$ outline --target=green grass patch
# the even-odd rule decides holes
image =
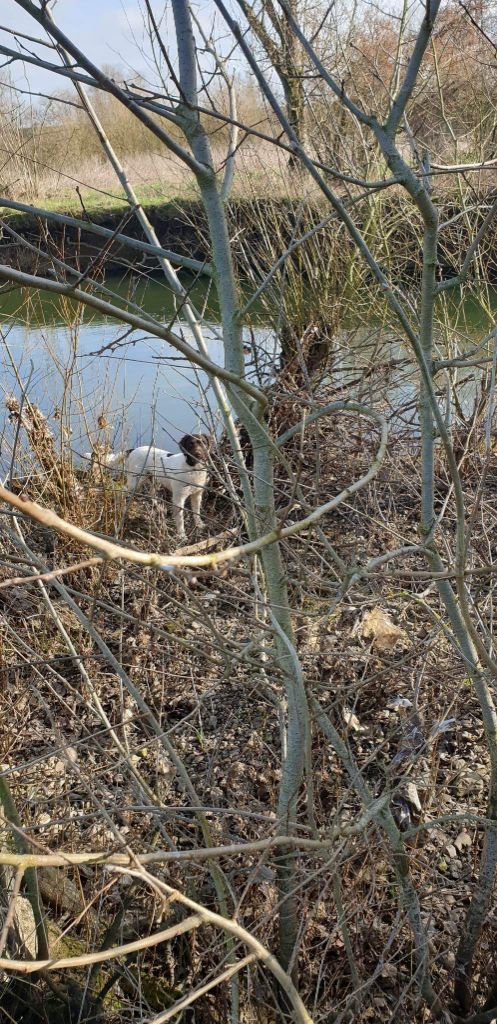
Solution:
[[[85,187],[77,189],[65,189],[54,196],[32,198],[28,201],[30,205],[55,213],[84,219],[85,215],[97,223],[109,219],[117,223],[130,207],[123,189],[108,193]],[[154,184],[149,183],[135,187],[135,192],[140,203],[145,210],[160,209],[173,215],[173,211],[177,213],[179,206],[197,203],[198,198],[194,189],[181,191],[181,195],[176,195],[173,189],[167,189],[161,181]],[[18,227],[27,224],[33,219],[31,213],[2,209],[2,216],[14,226]]]

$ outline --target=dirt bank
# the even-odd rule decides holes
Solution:
[[[27,242],[41,253],[25,247],[20,240],[13,239],[4,231],[0,243],[0,262],[31,272],[43,272],[50,266],[50,255],[86,270],[105,245],[105,269],[112,271],[129,267],[152,268],[155,258],[91,233],[85,226],[85,214],[81,213],[81,226],[65,225],[28,214],[6,211],[5,220]],[[229,213],[231,234],[235,240],[234,255],[246,260],[255,251],[260,264],[264,240],[269,229],[280,254],[284,246],[302,235],[321,220],[328,208],[316,200],[303,206],[298,200],[261,198],[231,202]],[[403,196],[394,193],[386,199],[377,197],[384,223],[391,221],[391,229],[380,238],[376,237],[370,204],[357,208],[356,220],[377,258],[394,275],[406,280],[416,277],[420,265],[421,227],[417,213]],[[200,261],[209,260],[210,251],[205,213],[199,200],[182,200],[148,207],[147,212],[163,247],[184,256]],[[479,225],[478,215],[469,228],[464,218],[457,219],[459,204],[456,197],[446,196],[441,204],[441,222],[451,222],[441,234],[438,258],[440,277],[450,276],[457,271]],[[349,261],[352,251],[341,224],[331,221],[319,233],[324,255],[333,247],[336,270]],[[110,210],[92,211],[92,223],[137,238],[143,238],[143,233],[133,217],[126,223],[122,205]],[[497,281],[497,230],[490,228],[480,252],[480,269],[490,281]],[[492,200],[490,196],[481,197],[482,205]],[[62,205],[57,213],[66,213]]]

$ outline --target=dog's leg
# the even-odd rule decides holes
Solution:
[[[173,513],[176,531],[180,540],[185,540],[186,536],[184,524],[184,510],[187,494],[187,493],[183,487],[172,487],[172,499]]]
[[[190,502],[195,526],[198,531],[203,531],[205,527],[200,514],[202,498],[202,488],[198,487],[192,492]]]
[[[131,472],[127,472],[126,477],[126,490],[128,495],[132,496],[135,492],[137,488],[139,482],[139,478],[136,474]]]

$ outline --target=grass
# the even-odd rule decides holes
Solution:
[[[11,185],[7,184],[7,194],[20,201],[43,207],[48,211],[77,216],[89,215],[93,219],[118,215],[125,211],[128,203],[111,167],[97,155],[93,155],[77,166],[72,166],[66,161],[62,168],[37,165],[35,175],[32,171],[23,178],[17,166]],[[193,175],[175,158],[147,152],[124,158],[125,170],[141,204],[148,209],[194,201],[199,198],[198,189]],[[246,144],[239,149],[232,193],[233,200],[249,199],[302,197],[302,181],[295,183],[288,174],[286,155],[272,147]],[[221,176],[224,168],[225,151],[220,148],[214,155]],[[306,187],[307,199],[311,195],[313,188],[310,181]],[[29,214],[21,214],[19,224],[29,218]]]
[[[50,212],[65,214],[75,217],[84,216],[85,212],[93,220],[97,221],[102,217],[122,216],[130,206],[123,189],[118,190],[114,193],[102,191],[87,186],[80,187],[78,191],[67,188],[57,195],[46,198],[42,196],[33,201],[33,205],[38,205]],[[159,181],[136,187],[135,191],[140,203],[145,210],[165,205],[175,201],[183,201],[188,197],[175,194],[173,190],[168,191],[163,182]],[[197,198],[192,191],[191,199]],[[22,218],[30,215],[21,213]]]

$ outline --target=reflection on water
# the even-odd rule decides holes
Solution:
[[[390,365],[383,367],[383,375],[368,390],[368,395],[364,395],[365,388],[361,387],[361,399],[376,407],[380,404],[382,409],[390,418],[390,430],[396,433],[408,433],[415,437],[419,431],[418,405],[419,387],[419,373],[411,361],[404,356],[398,359],[392,359]],[[484,366],[463,368],[459,367],[438,372],[434,381],[434,389],[440,411],[446,426],[451,427],[457,424],[467,424],[471,421],[482,393],[482,385],[484,377]]]
[[[333,368],[333,378],[350,396],[381,409],[391,417],[391,426],[397,431],[407,429],[410,434],[416,434],[418,429],[417,401],[419,390],[419,372],[410,347],[392,328],[383,329],[372,321],[370,328],[351,329],[336,338],[337,359]],[[472,415],[481,392],[482,379],[492,362],[496,340],[492,335],[497,323],[497,288],[487,287],[482,292],[480,303],[475,295],[463,299],[457,290],[437,300],[434,322],[434,357],[436,361],[459,360],[466,358],[478,348],[478,362],[474,365],[440,368],[434,377],[434,385],[441,412],[447,425],[462,419],[467,421]]]

